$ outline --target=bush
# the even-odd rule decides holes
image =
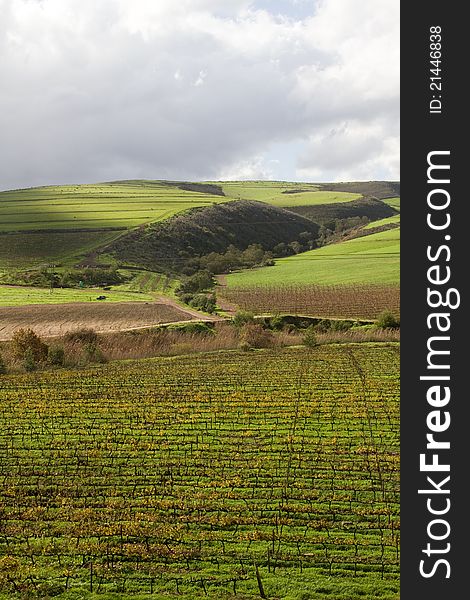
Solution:
[[[214,280],[211,273],[208,271],[200,271],[189,277],[182,282],[176,290],[176,295],[181,296],[184,294],[201,292],[208,289],[212,288],[214,284]]]
[[[241,310],[241,311],[237,312],[233,319],[233,324],[237,327],[241,327],[246,324],[250,323],[254,323],[254,314],[250,312]]]
[[[103,363],[107,362],[106,358],[99,347],[94,343],[89,343],[84,346],[84,350],[86,359],[90,362]]]
[[[266,348],[273,345],[274,339],[272,332],[265,329],[259,324],[253,323],[246,323],[242,328],[240,336],[241,343],[240,348],[245,344],[252,348]]]
[[[92,345],[96,345],[98,340],[98,335],[93,329],[89,328],[84,328],[68,332],[64,337],[65,341],[75,343],[87,344]]]
[[[380,314],[377,320],[376,325],[382,329],[397,328],[400,326],[400,322],[391,311],[387,310]]]
[[[35,370],[36,370],[37,366],[33,350],[32,348],[27,348],[23,356],[23,366],[26,372],[31,372]]]
[[[56,366],[64,366],[64,351],[63,347],[59,346],[53,346],[49,347],[48,354],[48,360],[49,364]]]
[[[215,297],[212,295],[200,294],[196,294],[189,303],[190,306],[208,313],[212,313],[215,311],[216,305]]]
[[[284,318],[280,315],[274,315],[270,320],[270,328],[274,330],[282,330],[284,326]]]
[[[321,319],[317,324],[313,326],[314,331],[318,332],[319,333],[325,333],[331,329],[331,321],[328,319]]]
[[[46,360],[48,353],[48,347],[34,331],[30,329],[19,329],[14,334],[12,340],[12,350],[14,358],[25,361],[27,357],[29,361],[32,360],[35,364]]]
[[[316,335],[315,327],[313,326],[309,326],[305,331],[302,340],[304,345],[309,348],[312,348],[318,345],[318,341]]]
[[[182,324],[167,327],[171,331],[176,331],[186,333],[193,335],[195,334],[212,335],[214,334],[214,330],[212,326],[206,323],[198,322],[190,322]]]
[[[1,355],[0,356],[0,375],[8,373],[7,372],[7,368],[5,363]]]
[[[345,331],[349,330],[353,326],[353,322],[348,320],[337,320],[332,322],[331,326],[331,330],[334,331]]]

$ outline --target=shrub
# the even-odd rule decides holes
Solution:
[[[309,326],[305,331],[302,340],[304,345],[309,348],[312,348],[318,345],[318,341],[316,335],[315,327],[313,326]]]
[[[48,361],[51,365],[58,366],[64,366],[64,351],[63,347],[59,346],[50,346],[48,352]]]
[[[30,347],[25,350],[23,357],[23,366],[26,372],[31,372],[37,369],[37,365],[32,347]]]
[[[208,271],[200,271],[184,280],[179,286],[176,290],[176,294],[180,296],[184,294],[201,292],[207,289],[212,288],[214,284],[214,280],[211,273]]]
[[[276,330],[282,330],[284,326],[284,319],[280,314],[279,316],[278,314],[273,316],[270,320],[270,325],[271,329]]]
[[[265,348],[273,345],[274,339],[272,332],[263,328],[260,324],[252,323],[247,323],[242,327],[240,336],[241,344],[246,344],[252,348]]]
[[[332,325],[330,320],[328,319],[322,319],[315,325],[313,327],[314,330],[319,333],[325,333],[330,330],[331,326]]]
[[[28,356],[28,360],[32,359],[34,363],[45,361],[47,359],[48,347],[34,331],[30,329],[19,329],[14,334],[12,340],[12,350],[14,358],[24,361]]]
[[[376,323],[378,327],[383,329],[396,328],[400,326],[400,322],[390,310],[386,310],[380,314],[378,318]]]
[[[84,347],[85,356],[87,361],[99,363],[106,363],[107,360],[100,348],[94,343],[87,343]]]
[[[190,306],[208,313],[212,313],[215,311],[216,305],[215,297],[212,295],[200,294],[196,294],[189,303]]]
[[[242,310],[238,312],[237,312],[233,319],[233,324],[237,327],[241,327],[246,324],[250,323],[254,323],[254,314],[250,312]]]
[[[349,330],[353,326],[353,322],[349,320],[337,320],[332,322],[331,326],[331,330],[334,331],[345,331]]]
[[[93,329],[89,328],[84,328],[73,331],[71,331],[65,334],[64,338],[67,342],[96,345],[98,340],[98,335]]]
[[[0,375],[8,373],[7,372],[7,368],[5,363],[1,355],[0,356]]]
[[[190,334],[198,334],[213,335],[214,331],[213,326],[207,324],[202,322],[190,322],[182,324],[167,327],[171,331],[177,331]]]

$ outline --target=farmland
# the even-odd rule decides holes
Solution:
[[[27,267],[49,262],[59,262],[63,264],[72,264],[96,248],[105,245],[130,230],[144,224],[164,220],[179,212],[192,208],[207,206],[223,200],[222,196],[184,189],[161,182],[124,181],[112,183],[55,186],[0,192],[0,267]]]
[[[285,208],[297,206],[302,206],[332,204],[340,202],[348,202],[361,197],[361,194],[336,191],[327,191],[319,189],[319,186],[315,184],[283,183],[269,182],[256,182],[227,182],[222,184],[222,188],[225,194],[228,198],[255,200],[262,201],[276,206]]]
[[[11,231],[55,229],[66,229],[127,228],[134,227],[144,223],[159,221],[188,208],[209,205],[220,199],[218,196],[185,190],[159,182],[146,182],[133,181],[99,184],[85,184],[74,186],[56,186],[0,192],[0,217],[2,231]]]
[[[110,364],[81,370],[62,370],[4,377],[1,395],[2,517],[2,598],[54,596],[69,598],[107,597],[112,598],[177,597],[187,600],[198,598],[260,598],[262,588],[266,598],[300,600],[379,598],[398,599],[399,538],[398,399],[399,353],[395,343],[320,346],[311,350],[299,348],[221,353]]]
[[[283,285],[303,285],[376,284],[391,285],[399,283],[399,245],[400,233],[399,229],[393,229],[331,245],[290,257],[276,260],[274,266],[231,274],[226,277],[227,287],[278,286],[281,281]]]
[[[218,296],[223,302],[227,302],[244,310],[251,311],[257,314],[270,314],[274,310],[280,314],[303,315],[326,318],[359,319],[366,319],[375,320],[385,310],[391,310],[396,316],[400,316],[400,293],[399,286],[366,284],[346,285],[278,285],[274,286],[255,285],[246,287],[230,287],[218,286]]]
[[[75,302],[81,303],[86,302],[94,305],[98,304],[114,302],[148,302],[153,300],[154,296],[149,293],[142,293],[137,291],[117,290],[104,291],[100,289],[88,288],[89,289],[61,288],[50,289],[21,286],[0,285],[0,307],[5,306],[20,306],[34,304],[59,304]],[[98,302],[97,297],[104,294],[106,297]]]
[[[16,330],[27,328],[32,328],[38,335],[50,337],[62,335],[67,332],[90,327],[99,332],[109,332],[127,330],[154,326],[163,323],[186,321],[196,318],[205,319],[206,317],[188,309],[182,309],[164,302],[122,302],[94,303],[32,304],[25,306],[9,306],[0,308],[0,340],[10,340]]]

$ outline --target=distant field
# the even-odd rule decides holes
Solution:
[[[64,264],[72,264],[94,249],[110,242],[129,230],[145,223],[161,221],[189,208],[206,206],[225,200],[222,196],[186,190],[159,182],[130,181],[111,183],[44,187],[0,192],[0,267],[26,268],[44,263],[57,262]]]
[[[328,204],[351,201],[361,197],[361,194],[332,191],[320,191],[317,185],[313,184],[286,183],[266,182],[234,182],[232,183],[222,183],[222,188],[226,196],[237,199],[245,199],[262,201],[280,207],[286,207]]]
[[[63,229],[121,227],[129,228],[144,223],[159,221],[188,208],[208,205],[221,200],[220,196],[178,189],[173,186],[166,186],[161,182],[126,182],[78,185],[74,186],[55,186],[3,192],[0,193],[0,231],[13,231],[47,229]]]
[[[332,285],[357,283],[394,284],[399,283],[399,248],[400,230],[397,228],[325,247],[275,261],[275,266],[251,270],[227,275],[226,282],[228,287],[245,287],[263,285],[311,284]]]
[[[395,224],[400,224],[400,215],[394,215],[394,216],[386,218],[376,221],[374,221],[363,227],[363,229],[372,229],[386,225]]]
[[[75,289],[69,288],[65,289],[57,288],[52,291],[49,289],[30,287],[0,285],[0,306],[16,306],[30,304],[55,304],[77,302],[89,302],[94,304],[98,304],[114,302],[145,301],[152,301],[153,297],[151,294],[117,290],[104,291],[101,289]],[[105,295],[107,299],[99,301],[95,299],[101,295]]]
[[[38,231],[29,233],[6,233],[0,234],[0,267],[7,267],[21,268],[36,267],[47,264],[56,263],[67,266],[75,263],[98,246],[108,243],[122,235],[123,231],[80,231],[44,232]]]
[[[393,208],[398,211],[400,211],[400,197],[395,197],[397,198],[388,198],[383,200],[383,202],[387,204]]]

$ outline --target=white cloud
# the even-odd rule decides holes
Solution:
[[[0,0],[0,79],[3,85],[0,94],[0,188],[73,181],[90,181],[136,177],[192,179],[215,179],[226,174],[249,178],[275,177],[283,169],[265,158],[279,144],[298,148],[298,168],[289,178],[338,179],[345,173],[351,173],[351,179],[398,178],[398,26],[398,3],[394,0],[321,0],[306,11],[307,0],[300,0],[304,18],[299,20],[293,0],[272,3],[243,0],[177,0]]]

